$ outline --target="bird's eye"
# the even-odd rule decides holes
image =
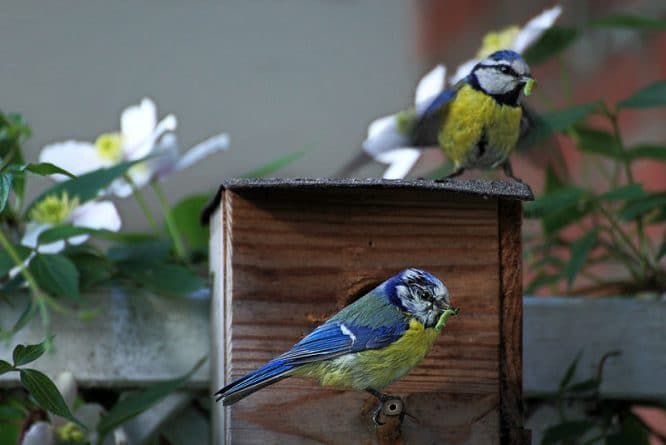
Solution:
[[[513,71],[509,66],[505,65],[500,65],[499,68],[500,71],[505,74],[513,74]]]

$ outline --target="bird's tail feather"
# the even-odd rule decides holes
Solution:
[[[266,364],[260,368],[251,372],[239,379],[222,388],[216,394],[216,401],[222,401],[223,405],[230,405],[258,390],[274,383],[288,376],[288,372],[292,370],[295,366],[284,360],[275,360]]]

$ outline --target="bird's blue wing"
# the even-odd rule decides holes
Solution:
[[[370,327],[334,321],[330,321],[320,326],[285,353],[278,357],[294,365],[299,365],[315,361],[325,360],[346,354],[371,349],[377,349],[387,346],[400,338],[408,327],[406,323],[398,323],[388,326]]]
[[[462,84],[462,82],[452,88],[443,91],[432,99],[418,119],[411,131],[410,137],[413,145],[417,147],[425,147],[438,145],[437,138],[450,103],[455,97]]]

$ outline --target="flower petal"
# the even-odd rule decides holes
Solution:
[[[64,169],[75,175],[79,175],[84,174],[108,165],[98,154],[95,147],[92,143],[71,140],[63,142],[47,145],[42,150],[39,157],[39,162],[48,162]],[[66,175],[56,174],[51,176],[54,180],[61,181],[68,179]]]
[[[438,65],[423,77],[417,85],[415,96],[415,102],[417,113],[421,114],[428,105],[438,94],[442,92],[446,84],[446,67],[442,64]]]
[[[368,135],[366,139],[363,143],[363,150],[371,156],[376,157],[381,154],[405,146],[408,142],[407,137],[398,131],[396,115],[390,115],[378,119],[372,122],[368,128]]]
[[[101,405],[92,403],[86,403],[77,409],[74,413],[75,417],[81,421],[88,429],[91,432],[96,431],[97,426],[100,418],[105,411],[105,410]]]
[[[229,149],[230,139],[227,133],[221,133],[206,140],[189,149],[177,162],[174,168],[175,171],[179,171],[188,168],[202,159],[209,156],[214,153],[219,151]]]
[[[179,159],[179,151],[177,138],[174,133],[166,133],[159,141],[153,151],[154,157],[148,160],[149,166],[155,177],[160,178],[167,176],[175,171],[175,167]]]
[[[25,232],[21,240],[21,244],[34,249],[37,247],[37,242],[40,234],[54,225],[47,223],[39,223],[32,221],[27,223]],[[38,252],[43,253],[57,253],[64,249],[65,245],[64,241],[60,240],[52,243],[39,245]]]
[[[73,374],[73,373],[66,371],[59,374],[56,379],[55,383],[68,407],[72,407],[75,401],[78,390],[77,384]]]
[[[55,432],[53,427],[50,423],[43,421],[39,421],[34,423],[33,423],[25,434],[21,443],[23,445],[53,445],[55,442]]]
[[[84,204],[73,211],[70,217],[71,223],[76,226],[82,227],[86,227],[94,229],[104,229],[116,232],[120,230],[122,223],[120,217],[114,204],[110,201],[92,201]]]
[[[157,124],[157,116],[156,107],[153,101],[148,98],[144,98],[139,105],[134,105],[127,108],[121,113],[121,130],[124,145],[123,149],[127,159],[136,159],[129,156],[135,151],[140,148],[152,136]],[[143,156],[147,155],[146,152]]]
[[[406,176],[416,163],[422,154],[421,150],[410,148],[404,148],[400,149],[394,150],[378,155],[375,159],[382,163],[389,164],[389,168],[384,172],[383,177],[385,179],[401,179]]]
[[[532,19],[524,26],[516,37],[511,47],[511,49],[519,53],[522,53],[539,39],[544,32],[553,25],[562,12],[562,8],[559,4],[554,7],[546,10]]]

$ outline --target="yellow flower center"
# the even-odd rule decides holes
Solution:
[[[506,28],[500,31],[492,32],[489,33],[483,38],[482,45],[477,54],[477,58],[482,59],[499,50],[510,48],[515,39],[520,31],[519,27],[514,25]]]
[[[101,135],[95,140],[95,145],[98,153],[101,158],[114,162],[120,162],[122,159],[122,135],[119,133],[106,133]]]
[[[71,422],[69,422],[58,428],[57,427],[56,433],[58,440],[62,442],[69,442],[82,443],[86,442],[86,436],[84,431],[77,425]]]
[[[64,222],[75,208],[76,209],[80,204],[78,197],[70,199],[67,193],[65,192],[59,197],[55,195],[50,195],[41,200],[30,212],[29,216],[31,220],[41,223],[46,223],[55,225]]]

